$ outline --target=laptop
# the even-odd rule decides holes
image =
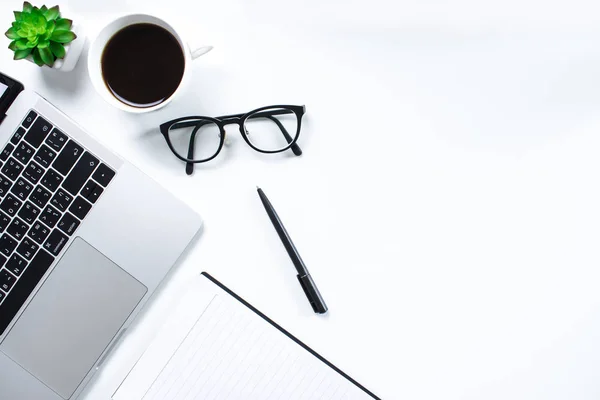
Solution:
[[[103,146],[42,97],[11,78],[0,74],[0,398],[14,400],[56,400],[77,398],[169,271],[201,228],[202,220],[196,213],[132,165]]]

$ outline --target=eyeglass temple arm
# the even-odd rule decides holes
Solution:
[[[272,116],[268,115],[263,116],[273,121],[280,129],[283,135],[287,141],[289,145],[293,140],[286,129],[285,128],[281,123],[281,122]],[[296,142],[295,144],[291,146],[291,149],[296,156],[298,156],[302,155],[302,151]]]
[[[272,110],[274,111],[261,112],[251,115],[250,119],[259,118],[267,118],[273,121],[278,126],[282,133],[288,144],[292,142],[293,139],[280,121],[272,117],[275,115],[280,115],[294,113],[289,110]],[[182,122],[174,124],[170,129],[178,129],[195,126],[200,127],[209,122],[187,121],[189,122]],[[235,114],[233,115],[222,116],[216,118],[224,123],[235,122],[241,118],[244,114]],[[302,150],[296,142],[291,148],[292,152],[297,156],[302,155]],[[193,164],[191,168],[193,171]],[[189,156],[188,159],[192,159]]]
[[[192,132],[190,136],[190,142],[188,150],[188,154],[187,156],[188,160],[193,160],[194,154],[194,149],[195,139],[197,134],[199,130],[205,123],[200,122],[196,124],[196,126]],[[188,175],[192,175],[194,170],[194,163],[188,162],[186,164],[186,174]]]

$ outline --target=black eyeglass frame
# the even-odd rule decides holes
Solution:
[[[225,140],[226,133],[224,127],[231,124],[238,124],[240,133],[247,144],[255,150],[261,153],[270,154],[283,152],[291,149],[296,156],[300,156],[303,153],[297,143],[300,134],[302,118],[306,111],[306,106],[288,105],[273,105],[259,108],[251,111],[245,114],[236,114],[217,117],[197,116],[181,117],[162,124],[160,126],[160,130],[167,143],[168,146],[175,156],[188,164],[186,169],[189,175],[193,170],[193,164],[208,162],[215,158],[222,150]],[[276,123],[288,143],[286,147],[276,150],[264,150],[256,147],[248,137],[244,128],[246,121],[252,117],[259,118],[267,118]],[[196,133],[205,123],[213,123],[218,126],[220,133],[220,141],[219,146],[215,153],[210,157],[200,160],[193,159],[194,146]],[[190,137],[190,144],[188,150],[188,158],[182,157],[175,149],[169,137],[169,131],[174,127],[179,128],[192,127],[196,126]],[[289,133],[281,123],[273,116],[278,115],[289,114],[291,113],[295,114],[297,118],[297,129],[293,137]],[[266,110],[270,110],[270,112],[261,112]],[[189,123],[182,122],[187,120]],[[203,125],[202,121],[206,121]]]

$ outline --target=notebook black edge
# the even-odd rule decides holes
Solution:
[[[222,289],[247,307],[277,329],[303,348],[342,376],[374,399],[381,400],[381,399],[334,365],[283,328],[264,314],[247,302],[242,298],[221,283],[209,274],[202,271],[201,275],[207,278]]]

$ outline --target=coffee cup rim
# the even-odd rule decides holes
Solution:
[[[88,73],[93,85],[96,90],[106,102],[124,111],[136,114],[148,113],[162,108],[169,104],[172,100],[182,89],[187,82],[189,73],[191,59],[191,53],[187,44],[184,40],[181,34],[181,30],[171,22],[155,15],[144,13],[130,13],[117,16],[105,24],[92,39],[88,54]],[[111,38],[118,32],[126,27],[136,24],[159,22],[157,25],[167,29],[175,38],[181,47],[184,57],[184,70],[182,78],[177,88],[172,95],[159,104],[151,107],[135,107],[124,103],[119,100],[111,93],[106,84],[103,77],[101,64],[103,52]],[[117,23],[124,21],[126,22],[121,26]],[[100,41],[100,45],[98,41],[104,36],[107,36]],[[111,28],[114,25],[118,26]]]

